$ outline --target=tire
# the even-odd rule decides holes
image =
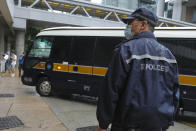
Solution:
[[[37,83],[36,88],[37,93],[41,96],[43,96],[47,97],[52,95],[52,87],[51,82],[45,77],[43,77],[39,79]]]
[[[184,114],[184,109],[182,108],[178,108],[176,113],[175,118],[178,122],[179,121],[183,120]]]
[[[179,121],[181,116],[180,113],[180,108],[178,108],[175,115],[175,120],[178,121]]]

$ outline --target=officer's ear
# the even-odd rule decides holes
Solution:
[[[149,23],[145,20],[143,21],[142,21],[141,25],[142,23],[142,28],[141,26],[142,30],[145,30],[147,28],[148,24]]]

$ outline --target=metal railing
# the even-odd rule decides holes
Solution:
[[[106,20],[118,22],[122,22],[121,19],[121,18],[126,17],[134,11],[131,10],[123,9],[115,7],[102,5],[92,3],[83,1],[75,0],[15,0],[15,4],[16,4],[20,7],[34,8],[44,10],[46,10],[50,12],[60,13],[68,15],[80,15],[86,17],[92,18],[96,18]],[[158,26],[196,26],[195,24],[193,24],[181,21],[178,21],[166,18],[160,17],[159,16],[159,21]]]

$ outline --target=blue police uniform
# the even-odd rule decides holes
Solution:
[[[157,131],[162,129],[160,128],[166,128],[173,124],[173,122],[178,103],[179,98],[178,75],[178,69],[176,60],[172,53],[165,47],[159,43],[157,41],[153,33],[151,32],[143,32],[139,34],[134,36],[133,39],[121,44],[116,47],[113,53],[113,57],[110,63],[105,79],[103,86],[100,88],[98,104],[97,109],[97,117],[99,125],[102,129],[107,129],[112,122],[112,131],[124,131],[132,129],[139,129],[143,131],[153,131],[154,128]]]

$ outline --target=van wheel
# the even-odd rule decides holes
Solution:
[[[51,82],[45,77],[43,77],[39,79],[37,83],[36,90],[40,95],[41,96],[51,96],[52,92],[52,87]]]
[[[175,115],[175,120],[179,121],[181,118],[180,112],[180,108],[178,108]]]

